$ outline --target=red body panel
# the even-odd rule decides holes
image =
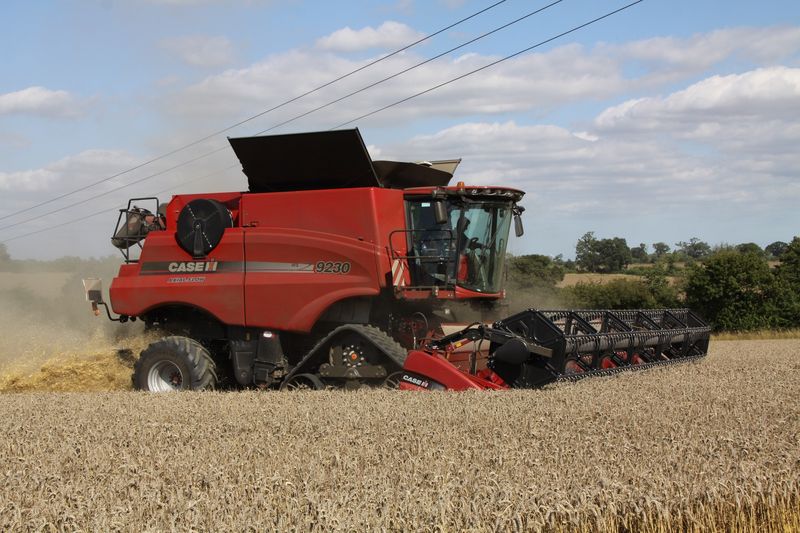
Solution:
[[[193,258],[176,244],[174,231],[168,231],[153,232],[148,236],[138,263],[121,266],[119,277],[113,280],[110,289],[111,304],[115,313],[131,316],[139,316],[154,308],[169,305],[185,305],[199,308],[214,316],[225,324],[244,325],[244,273],[241,269],[230,271],[221,270],[213,273],[195,272],[170,272],[168,264],[178,262],[194,262]],[[243,263],[244,258],[244,232],[239,228],[229,228],[225,233],[221,242],[203,262]]]
[[[338,300],[358,296],[375,296],[390,282],[391,260],[387,241],[392,231],[405,228],[403,191],[373,188],[334,190],[252,194],[230,193],[175,196],[167,208],[167,230],[149,233],[138,264],[124,265],[111,287],[111,301],[115,313],[137,316],[162,305],[187,305],[202,309],[226,324],[305,332],[309,331],[323,312]],[[172,272],[176,263],[198,262],[177,245],[174,234],[181,209],[195,198],[211,198],[224,203],[232,213],[234,227],[226,230],[221,241],[201,263],[216,263],[213,272]]]
[[[403,369],[421,375],[442,385],[448,390],[456,391],[473,390],[496,390],[507,389],[508,387],[481,378],[459,369],[438,353],[431,354],[417,350],[408,353]],[[423,390],[410,384],[401,381],[400,390]]]
[[[246,322],[248,326],[294,331],[309,331],[322,313],[333,303],[346,298],[358,296],[376,296],[380,290],[376,247],[372,244],[321,232],[257,227],[247,229],[245,245],[248,269],[245,275]],[[320,260],[338,265],[338,272],[317,272],[316,265]],[[341,273],[346,268],[348,273]]]
[[[386,243],[390,231],[405,224],[402,191],[386,190],[374,188],[349,189],[244,195],[241,202],[241,224],[246,227],[245,254],[248,267],[245,278],[246,324],[252,326],[302,332],[309,331],[323,312],[337,301],[356,296],[375,296],[386,283],[385,273],[390,269]],[[321,263],[331,263],[330,269],[318,268]]]

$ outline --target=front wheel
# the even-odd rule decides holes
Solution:
[[[386,377],[382,384],[382,388],[391,390],[395,390],[399,389],[400,384],[402,380],[402,376],[404,375],[405,371],[398,371],[393,373]]]
[[[215,388],[217,380],[215,364],[208,350],[195,340],[179,336],[171,336],[152,343],[142,352],[134,367],[133,381],[135,389],[153,392],[167,392],[179,390],[206,390]]]
[[[321,380],[315,374],[297,374],[284,382],[281,386],[280,390],[292,391],[311,390],[323,390],[325,387]]]

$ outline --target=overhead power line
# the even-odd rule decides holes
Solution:
[[[122,171],[36,204],[0,217],[0,220],[5,220],[24,212],[44,206],[101,184],[134,171],[178,153],[212,138],[299,100],[334,84],[385,60],[405,51],[488,11],[507,1],[508,0],[500,0],[488,6],[392,52],[312,89],[289,99],[229,126],[209,134],[203,137]]]
[[[232,169],[238,165],[230,165],[230,166],[211,172],[200,177],[196,177],[151,194],[156,197],[159,195],[192,183],[203,181],[220,173]],[[120,210],[121,209],[117,206],[100,211],[96,211],[86,215],[59,223],[59,227],[65,226],[81,222],[100,215]],[[41,229],[18,235],[5,239],[1,242],[9,242],[25,238],[52,230],[51,226]]]
[[[637,0],[620,8],[582,24],[536,44],[523,49],[517,52],[487,64],[481,67],[451,79],[392,103],[342,123],[332,128],[334,130],[381,112],[448,85],[530,51],[553,41],[612,16],[631,7],[644,1],[645,0]]]
[[[645,0],[637,0],[626,5],[542,41],[471,71],[399,100],[335,126],[331,130],[336,129],[381,112],[443,87],[525,53],[610,17],[643,2]],[[201,180],[237,166],[233,165],[223,169],[219,170],[199,178],[192,179],[154,194],[157,195],[183,185]],[[100,214],[116,210],[119,208],[113,208],[84,217],[61,223],[61,226],[75,223]],[[2,242],[7,242],[28,237],[51,229],[47,228],[15,236]]]
[[[528,18],[544,11],[555,5],[560,3],[565,0],[556,0],[551,3],[543,7],[530,12],[507,23],[495,28],[472,39],[414,65],[343,96],[279,123],[267,129],[256,133],[259,135],[273,130],[278,128],[349,98],[390,80],[451,53],[520,22]]]
[[[224,150],[227,147],[223,146],[210,152],[206,153],[163,170],[143,177],[95,195],[51,210],[4,226],[0,227],[0,231],[15,227],[52,215],[105,196],[118,191],[161,175]],[[236,167],[238,165],[232,165],[223,170]]]
[[[544,11],[564,1],[565,0],[555,0],[549,4],[520,16],[515,19],[436,55],[363,87],[331,101],[288,119],[256,133],[256,135],[261,135],[340,102],[433,61],[462,48],[487,37]],[[58,213],[141,182],[154,178],[227,149],[227,145],[225,145],[165,169],[104,192],[10,224],[0,226],[0,231],[19,226],[46,216]],[[1,220],[8,217],[0,217]],[[61,198],[69,195],[65,194]]]

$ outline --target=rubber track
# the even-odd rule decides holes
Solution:
[[[356,333],[365,338],[396,364],[401,370],[407,356],[407,350],[398,343],[382,330],[374,326],[358,324],[348,324],[336,328],[316,343],[290,373],[285,377],[286,381],[302,370],[305,364],[314,357],[321,348],[333,337],[345,332],[351,332]]]
[[[635,365],[626,365],[614,368],[567,374],[560,374],[555,378],[554,382],[575,382],[586,378],[606,376],[631,371],[635,371],[644,370],[660,366],[697,361],[706,356],[706,353],[694,356],[680,357],[673,359],[653,362]]]

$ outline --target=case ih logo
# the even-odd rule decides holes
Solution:
[[[218,267],[218,261],[199,261],[195,262],[170,262],[167,269],[170,273],[191,272],[216,272]]]
[[[402,380],[418,387],[425,388],[430,388],[430,384],[427,380],[418,378],[414,376],[404,373],[401,378]]]
[[[141,263],[140,275],[162,275],[190,273],[242,273],[246,272],[253,273],[307,273],[312,274],[316,271],[314,264],[306,263],[271,262],[250,261],[246,262],[238,261],[224,261],[209,260],[205,261],[154,261]],[[330,272],[343,274],[350,271],[350,263],[338,263],[339,267],[330,266]],[[328,265],[337,265],[337,263],[325,262],[323,266],[327,269]]]

